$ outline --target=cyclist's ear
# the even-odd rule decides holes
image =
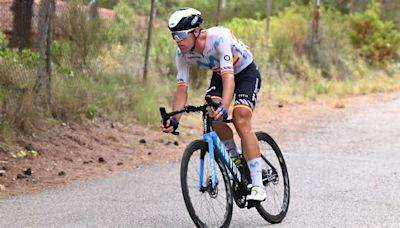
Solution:
[[[198,37],[199,36],[201,31],[200,27],[196,27],[194,31],[193,31],[195,36]]]

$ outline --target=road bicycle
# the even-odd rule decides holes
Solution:
[[[165,108],[160,107],[160,112],[164,123],[173,116],[182,113],[201,112],[203,120],[203,139],[193,141],[186,148],[182,157],[180,170],[181,188],[186,207],[189,213],[191,218],[197,227],[228,227],[231,221],[234,201],[239,208],[250,208],[255,207],[260,215],[267,221],[271,223],[280,223],[286,215],[289,205],[290,194],[289,179],[287,170],[283,156],[277,144],[271,136],[264,132],[256,132],[257,139],[260,144],[261,156],[263,162],[262,167],[262,180],[267,192],[267,199],[262,202],[247,201],[246,196],[250,194],[251,180],[249,169],[243,156],[234,159],[241,162],[234,162],[222,141],[219,138],[216,132],[212,128],[213,119],[209,115],[208,110],[209,106],[215,109],[219,107],[221,103],[212,101],[210,97],[206,97],[206,104],[199,106],[186,105],[183,109],[167,113]],[[173,130],[173,134],[177,135],[180,133]],[[228,120],[224,122],[232,122],[232,120]]]

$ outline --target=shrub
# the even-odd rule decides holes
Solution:
[[[285,66],[289,65],[291,60],[295,57],[293,55],[300,56],[304,54],[303,50],[306,39],[307,31],[307,22],[303,14],[300,13],[296,6],[291,7],[287,8],[282,12],[278,16],[271,19],[271,41],[270,56],[271,60]]]
[[[158,30],[154,31],[152,46],[151,60],[153,64],[154,69],[159,76],[164,77],[166,76],[170,78],[175,78],[176,74],[175,56],[177,47],[174,40],[172,39],[169,31],[165,28]]]
[[[149,88],[138,87],[136,90],[138,93],[136,97],[135,98],[135,103],[134,107],[132,111],[134,112],[137,119],[142,123],[148,126],[152,125],[158,122],[159,122],[160,118],[159,109],[158,109],[160,102],[159,98],[160,93],[159,92],[158,93],[156,88],[149,89]]]
[[[143,34],[139,34],[135,29],[136,16],[134,8],[130,6],[130,4],[126,1],[120,1],[115,7],[114,9],[117,15],[117,21],[111,21],[106,24],[105,28],[102,35],[109,43],[114,43],[118,42],[122,44],[128,44],[128,45],[132,42],[134,37],[143,37]]]
[[[83,0],[72,0],[66,5],[66,9],[62,15],[56,18],[56,26],[59,30],[60,35],[64,43],[63,47],[64,57],[67,65],[71,66],[83,73],[87,74],[92,72],[94,69],[92,65],[92,62],[100,52],[103,40],[99,38],[99,31],[101,27],[100,19],[92,19],[88,20],[86,15],[85,8],[81,7],[83,3]]]
[[[22,65],[12,61],[6,60],[2,60],[0,63],[0,117],[0,129],[3,139],[8,137],[5,133],[15,134],[18,132],[28,132],[33,125],[36,116],[36,112],[33,101],[32,89],[34,84],[34,78],[35,72],[31,69],[23,67]],[[13,132],[10,131],[11,128]]]
[[[5,34],[4,33],[0,32],[0,50],[4,49],[8,46],[8,42],[9,43],[7,38]]]
[[[6,49],[1,50],[0,48],[0,59],[1,59],[5,61],[9,61],[32,68],[35,68],[39,61],[39,54],[29,49],[24,49],[20,51],[17,49],[4,48]]]
[[[262,44],[267,42],[265,21],[252,19],[239,18],[235,18],[225,24],[225,26],[231,30],[233,34],[238,40],[242,40],[245,44],[249,46],[251,50],[257,50],[262,47]]]
[[[356,70],[354,62],[354,49],[352,46],[350,39],[348,35],[349,29],[348,17],[340,13],[339,11],[328,8],[321,8],[321,18],[320,22],[318,42],[309,47],[308,57],[312,62],[315,67],[321,68],[321,71],[324,78],[330,80],[342,80],[351,78]]]
[[[380,19],[381,7],[380,3],[373,1],[364,13],[358,13],[351,16],[351,37],[354,47],[358,49],[361,55],[371,64],[375,64],[389,61],[400,45],[400,33],[396,31],[393,23],[389,21],[384,21]]]
[[[75,75],[63,75],[57,74],[54,79],[54,100],[52,108],[52,113],[55,118],[72,121],[80,121],[84,118],[92,119],[97,117],[128,118],[134,118],[138,120],[143,124],[150,125],[158,122],[159,118],[158,106],[163,99],[170,98],[172,94],[170,90],[173,86],[167,86],[163,79],[158,80],[157,84],[150,82],[145,86],[128,74],[100,74],[93,78],[86,77],[79,74]]]

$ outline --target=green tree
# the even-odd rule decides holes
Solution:
[[[98,0],[98,6],[104,8],[113,9],[119,2],[119,0]]]
[[[389,21],[385,21],[381,19],[381,5],[379,2],[373,1],[364,13],[357,13],[351,16],[351,37],[354,47],[358,49],[363,57],[367,59],[370,64],[374,64],[390,60],[400,45],[400,33],[395,28],[393,22]]]

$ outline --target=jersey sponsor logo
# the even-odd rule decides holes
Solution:
[[[213,52],[215,52],[215,48],[213,47],[211,47],[211,48],[207,50],[205,54],[206,56],[211,55],[212,55]]]
[[[235,105],[245,105],[249,107],[253,110],[254,110],[254,103],[253,103],[250,101],[246,99],[236,99],[235,101]]]
[[[238,53],[239,54],[246,60],[248,59],[250,55],[246,49],[245,49],[244,53],[239,47],[235,46],[234,47],[234,52]]]
[[[213,43],[214,48],[216,48],[222,43],[223,43],[224,40],[223,37],[220,37],[219,39],[214,42],[214,45]]]
[[[259,79],[257,78],[256,80],[255,87],[252,98],[252,101],[255,101],[256,99],[256,93],[257,95],[259,88],[258,90]]]
[[[256,161],[252,163],[249,163],[250,168],[254,168],[258,166],[259,166],[259,162],[257,161]]]
[[[230,66],[225,66],[220,69],[222,70],[220,71],[231,70],[234,68]]]
[[[202,66],[207,68],[212,69],[217,66],[219,65],[219,61],[216,57],[212,56],[209,56],[208,58],[209,62],[207,63],[200,61],[202,60],[197,60],[197,65]]]

